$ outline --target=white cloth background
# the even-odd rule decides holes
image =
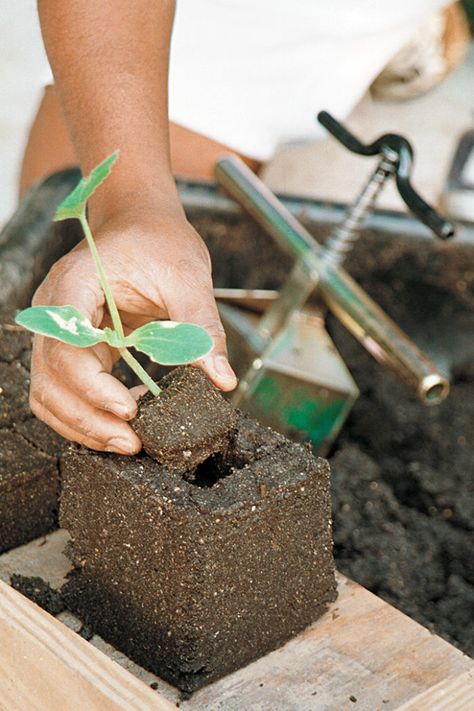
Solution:
[[[318,138],[321,134],[314,121],[315,112],[324,107],[342,119],[358,100],[372,80],[411,34],[421,14],[444,4],[443,0],[333,0],[178,0],[176,21],[173,34],[170,83],[170,116],[174,121],[257,158],[269,159],[278,143]],[[40,35],[35,0],[0,0],[0,227],[16,206],[17,178],[23,145],[44,85],[51,78]]]
[[[324,108],[342,119],[346,116],[383,68],[410,37],[424,13],[431,13],[446,3],[441,0],[265,0],[178,0],[172,45],[170,83],[170,116],[173,121],[209,136],[243,153],[262,160],[270,158],[277,145],[291,141],[310,140],[323,135],[314,120],[315,113]]]

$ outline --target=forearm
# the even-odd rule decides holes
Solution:
[[[121,156],[95,208],[99,220],[106,219],[118,204],[153,202],[159,210],[180,210],[170,165],[168,115],[168,78],[169,50],[175,3],[171,0],[67,0],[39,0],[38,5],[45,43],[70,132],[85,175],[104,157],[120,147]]]

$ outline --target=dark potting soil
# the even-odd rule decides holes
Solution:
[[[11,576],[10,583],[14,589],[18,591],[52,615],[57,615],[65,609],[65,605],[61,591],[53,589],[43,578],[35,576],[26,576],[15,574]]]
[[[340,569],[427,626],[473,655],[474,575],[472,496],[473,443],[472,438],[474,377],[468,366],[457,370],[449,399],[438,408],[426,409],[386,371],[372,361],[349,336],[336,327],[335,338],[363,392],[332,455],[335,551]],[[473,322],[473,294],[472,245],[465,243],[437,243],[428,249],[410,236],[396,236],[367,232],[348,259],[348,269],[391,316],[424,347],[443,340],[462,354],[467,350]],[[292,263],[254,225],[238,216],[223,219],[194,216],[192,222],[206,238],[212,252],[216,286],[278,288]],[[20,349],[20,362],[27,366],[28,352]],[[214,479],[199,474],[200,483]]]
[[[474,657],[474,477],[473,433],[474,413],[474,367],[467,365],[454,372],[450,396],[440,406],[427,408],[400,382],[374,362],[359,345],[338,325],[334,324],[333,331],[338,346],[350,365],[361,394],[330,457],[332,476],[334,545],[338,569]]]
[[[428,409],[396,378],[376,363],[333,317],[329,319],[333,336],[362,393],[331,454],[335,557],[340,570],[474,657],[474,366],[474,291],[473,248],[471,240],[438,241],[403,232],[397,234],[366,230],[345,263],[345,267],[377,303],[423,348],[442,365],[453,365],[451,394],[442,405]],[[189,216],[195,228],[206,238],[213,262],[215,286],[279,289],[293,263],[253,222],[238,215],[203,215],[201,210],[190,209]],[[308,223],[309,229],[322,243],[332,227]],[[299,217],[305,222],[304,210]]]
[[[62,458],[61,524],[68,529],[72,539],[69,554],[77,569],[63,589],[67,606],[100,634],[139,663],[189,692],[276,648],[314,621],[335,597],[335,581],[332,555],[328,463],[314,458],[307,447],[293,443],[242,416],[238,432],[228,450],[202,463],[191,480],[163,467],[146,455],[133,458],[94,453],[81,449],[72,450]]]
[[[29,381],[29,364],[31,353],[31,336],[10,323],[0,325],[0,552],[22,544],[51,530],[57,525],[58,493],[59,480],[58,467],[58,457],[62,440],[45,425],[34,418],[29,407],[28,399]]]
[[[238,419],[236,412],[200,369],[189,367],[178,367],[160,380],[159,384],[162,390],[159,397],[155,397],[149,392],[140,400],[137,417],[130,423],[142,441],[147,454],[165,466],[168,470],[180,473],[193,470],[213,454],[227,449],[230,436],[236,428]]]

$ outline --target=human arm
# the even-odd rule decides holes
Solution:
[[[40,0],[39,7],[44,37],[66,118],[84,174],[118,147],[122,153],[110,177],[91,202],[90,219],[103,262],[124,323],[131,328],[158,317],[197,323],[205,327],[215,339],[215,349],[201,366],[219,388],[230,391],[236,383],[225,356],[225,339],[213,297],[209,256],[201,239],[187,222],[177,194],[170,167],[167,106],[167,83],[169,48],[174,8],[174,2],[150,0],[90,0],[86,3],[76,0]],[[32,371],[31,403],[35,413],[65,436],[95,448],[132,453],[141,445],[125,420],[135,415],[136,403],[125,387],[109,375],[115,353],[103,347],[78,351],[58,342],[40,338],[35,341]],[[96,326],[106,317],[103,295],[83,243],[56,264],[38,291],[34,303],[72,304],[88,315]]]

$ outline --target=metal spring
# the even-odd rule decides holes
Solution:
[[[350,207],[342,224],[335,228],[326,242],[322,256],[325,262],[335,265],[339,265],[343,263],[347,255],[352,249],[360,235],[364,219],[367,214],[373,207],[387,179],[395,172],[398,161],[398,155],[390,149],[385,149],[382,157],[373,173],[352,206]]]

